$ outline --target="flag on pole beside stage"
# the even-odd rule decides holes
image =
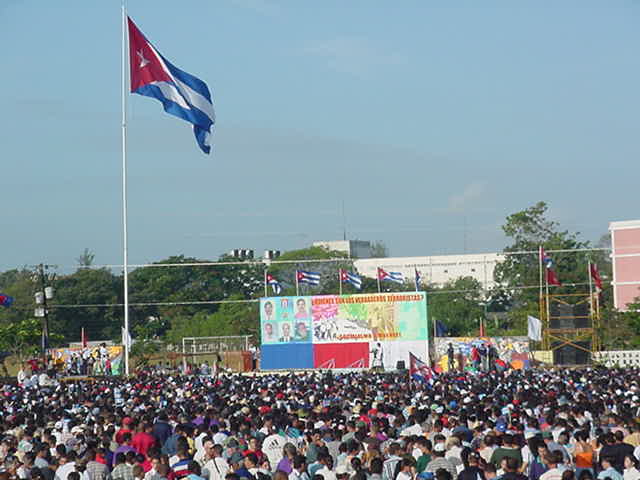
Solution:
[[[532,316],[528,316],[528,336],[530,340],[537,341],[542,341],[542,322],[538,319]]]
[[[592,263],[590,261],[589,266],[590,275],[596,287],[596,292],[599,293],[603,290],[602,280],[601,279],[597,265],[598,264]]]
[[[314,285],[319,285],[320,281],[320,273],[314,272],[305,271],[301,271],[297,270],[296,275],[297,283],[303,284]]]
[[[268,273],[266,275],[266,280],[267,284],[271,286],[274,293],[274,294],[278,295],[280,294],[282,290],[280,282],[276,280],[276,278],[272,275]]]
[[[415,267],[415,288],[417,292],[419,290],[421,285],[422,279],[421,273]]]
[[[133,342],[130,334],[123,326],[122,331],[122,345],[127,347],[129,350],[131,347]]]
[[[341,268],[339,272],[341,282],[350,284],[359,290],[362,288],[362,281],[360,276],[354,273],[347,271]]]
[[[215,122],[215,115],[210,93],[206,83],[194,76],[176,67],[160,54],[141,32],[130,18],[127,18],[129,35],[130,87],[131,92],[157,99],[162,103],[165,111],[192,124],[197,143],[204,153],[210,153],[212,128]]]
[[[539,260],[545,268],[546,273],[545,277],[548,285],[561,286],[561,282],[556,274],[554,267],[554,263],[551,257],[547,254],[542,246],[540,246],[539,253]]]
[[[378,279],[381,281],[389,281],[400,284],[404,283],[404,275],[400,272],[388,272],[378,266]]]
[[[82,327],[81,330],[81,343],[83,348],[86,348],[88,344],[88,338],[84,327]]]

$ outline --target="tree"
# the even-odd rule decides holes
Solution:
[[[479,327],[479,319],[484,316],[482,284],[472,277],[461,277],[455,280],[448,282],[441,287],[430,286],[427,297],[428,307],[428,312],[432,325],[434,320],[442,322],[447,328],[450,336],[462,336],[477,335]]]
[[[258,302],[223,303],[215,313],[209,314],[201,312],[191,316],[180,316],[175,318],[165,337],[166,341],[174,345],[180,345],[184,337],[231,336],[250,335],[258,339],[259,323]],[[228,300],[234,301],[243,300],[237,296]]]
[[[60,334],[67,342],[80,339],[83,327],[90,340],[120,339],[123,311],[121,306],[114,307],[113,304],[122,303],[123,287],[121,278],[113,275],[109,269],[80,269],[72,274],[57,277],[56,284],[56,304],[67,306],[49,310],[53,313],[50,320],[51,331]],[[88,307],[80,305],[100,305]]]
[[[91,252],[88,248],[85,248],[83,252],[76,260],[79,266],[82,267],[87,267],[92,266],[95,258],[95,254]]]
[[[290,263],[273,263],[269,268],[269,272],[279,280],[283,287],[283,295],[295,295],[295,270],[301,270],[317,272],[321,274],[320,286],[300,285],[300,295],[335,294],[339,292],[339,285],[338,272],[340,268],[347,269],[353,269],[353,263],[345,252],[333,251],[323,247],[314,246],[305,249],[295,250],[283,253],[278,260]],[[311,260],[344,259],[344,261],[308,262]],[[345,293],[353,288],[345,286]]]
[[[513,243],[504,249],[505,260],[497,265],[494,274],[497,286],[491,293],[491,297],[501,297],[504,305],[510,308],[508,313],[510,325],[526,325],[526,315],[539,316],[539,280],[540,267],[538,250],[541,244],[546,251],[557,250],[566,250],[550,254],[554,262],[554,267],[564,287],[554,287],[554,292],[569,293],[582,293],[589,290],[584,288],[588,282],[587,267],[589,259],[598,255],[592,252],[577,252],[590,246],[589,242],[580,240],[579,233],[572,233],[561,229],[558,223],[547,219],[548,204],[539,202],[524,210],[508,216],[502,228],[507,237],[511,238]]]

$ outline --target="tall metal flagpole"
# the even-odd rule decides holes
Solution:
[[[378,267],[377,270],[377,281],[378,293],[381,293],[380,273],[380,267]]]
[[[589,285],[590,295],[589,297],[590,311],[592,323],[592,329],[593,327],[593,319],[594,311],[593,292],[592,282],[591,267],[591,261],[589,260],[587,265],[588,275]]]
[[[342,269],[339,269],[338,273],[339,279],[339,294],[342,295]]]
[[[123,213],[123,253],[124,285],[124,352],[125,374],[128,377],[130,373],[129,362],[129,309],[128,286],[128,242],[127,219],[127,174],[126,151],[126,90],[127,86],[126,75],[127,71],[126,66],[126,49],[127,45],[126,36],[126,12],[124,0],[122,6],[122,191]]]
[[[266,297],[268,296],[267,281],[267,269],[265,266],[264,271],[264,296]]]
[[[299,285],[298,274],[298,270],[295,271],[296,290],[296,296],[299,296]]]

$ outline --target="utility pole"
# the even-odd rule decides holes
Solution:
[[[46,284],[52,283],[55,278],[55,274],[50,275],[46,272],[52,265],[40,264],[35,268],[34,279],[39,290],[35,293],[35,298],[36,308],[34,312],[34,316],[42,319],[41,353],[45,370],[47,365],[47,350],[49,346],[49,315],[47,301],[53,299],[54,295],[53,287]]]

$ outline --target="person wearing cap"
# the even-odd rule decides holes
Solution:
[[[438,442],[434,444],[432,452],[433,458],[427,465],[425,469],[426,472],[430,472],[434,474],[441,468],[446,470],[451,476],[451,478],[455,478],[457,474],[456,467],[449,459],[445,458],[445,454],[446,450],[444,442]]]

